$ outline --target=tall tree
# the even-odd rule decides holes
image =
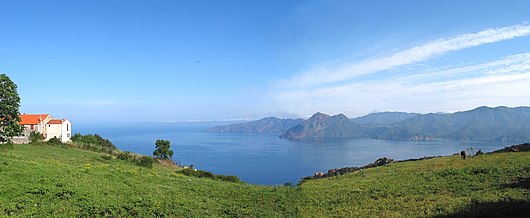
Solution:
[[[153,154],[155,157],[163,159],[168,159],[172,157],[173,156],[173,152],[170,148],[170,141],[166,140],[157,140],[155,144],[156,146],[156,148]]]
[[[23,127],[19,125],[20,119],[19,112],[20,102],[20,98],[17,92],[17,86],[8,76],[4,74],[0,74],[0,143],[6,142],[10,142],[12,137],[22,135],[23,131]]]

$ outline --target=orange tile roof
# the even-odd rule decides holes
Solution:
[[[63,120],[59,119],[54,119],[50,120],[47,124],[62,124],[63,122]]]
[[[46,119],[47,116],[49,116],[49,114],[21,114],[20,117],[21,118],[20,125],[37,125],[41,122],[39,121]]]

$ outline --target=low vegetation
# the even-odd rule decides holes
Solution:
[[[116,216],[137,216],[141,217],[170,216],[200,217],[209,216],[254,216],[263,217],[296,215],[296,192],[293,188],[257,186],[243,183],[234,183],[187,176],[177,173],[172,169],[155,162],[151,168],[140,167],[127,160],[122,160],[109,155],[80,149],[42,144],[32,144],[30,145],[16,145],[0,150],[0,216],[34,216],[38,217],[57,216],[75,217]]]
[[[525,216],[530,214],[530,152],[511,152],[494,154],[480,155],[465,159],[458,156],[441,157],[416,161],[400,162],[363,170],[340,176],[315,180],[308,180],[301,185],[300,194],[304,202],[300,210],[302,215],[315,216],[361,217],[370,216],[403,217],[474,216],[504,217],[509,216]]]
[[[201,170],[194,169],[190,167],[183,169],[175,172],[188,176],[191,176],[201,178],[206,178],[218,180],[222,181],[235,182],[240,182],[240,179],[236,176],[231,176],[233,175],[228,176],[224,175],[216,175],[210,172]]]
[[[0,216],[25,216],[45,217],[49,216],[82,217],[114,216],[121,217],[151,217],[155,216],[198,217],[384,217],[509,216],[524,216],[530,213],[530,152],[508,152],[479,155],[464,159],[457,156],[451,156],[404,162],[396,162],[332,177],[307,181],[296,187],[284,186],[259,186],[235,181],[225,182],[229,178],[191,169],[177,170],[166,166],[155,160],[150,167],[140,166],[129,159],[136,154],[119,155],[91,151],[68,145],[52,146],[44,142],[24,145],[0,145]]]
[[[42,142],[45,138],[43,134],[39,132],[35,131],[31,131],[28,137],[28,138],[31,144],[32,143],[37,143]]]
[[[75,133],[71,138],[73,144],[78,146],[84,149],[101,152],[112,153],[112,152],[117,150],[117,147],[109,140],[104,138],[97,134],[89,134],[83,135],[79,133]]]

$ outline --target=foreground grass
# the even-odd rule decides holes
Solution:
[[[210,179],[190,177],[175,173],[175,169],[157,163],[151,168],[137,166],[129,161],[110,159],[103,154],[84,150],[39,144],[35,145],[15,145],[11,148],[0,148],[0,216],[90,216],[132,216],[223,217],[331,217],[407,217],[485,215],[489,216],[508,215],[521,216],[530,213],[529,198],[530,152],[489,154],[463,160],[456,156],[436,158],[422,161],[395,163],[341,176],[305,182],[297,188],[264,186],[218,181]]]
[[[530,168],[530,152],[525,152],[481,155],[463,160],[456,156],[451,156],[419,161],[390,164],[382,167],[373,168],[342,176],[305,182],[301,187],[301,194],[304,203],[300,210],[303,216],[312,216],[363,217],[367,216],[404,217],[461,216],[475,216],[504,217],[508,215],[521,216],[528,216],[530,212],[530,192],[529,188]]]
[[[145,217],[170,215],[175,216],[197,217],[210,216],[295,216],[297,212],[296,193],[295,189],[287,187],[268,187],[239,183],[224,182],[207,179],[188,177],[174,172],[176,171],[156,163],[151,169],[137,166],[128,161],[104,158],[103,154],[77,149],[57,147],[46,145],[14,145],[12,149],[0,149],[0,215],[37,216],[137,216]]]

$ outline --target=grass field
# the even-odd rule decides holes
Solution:
[[[304,202],[300,210],[302,215],[315,216],[319,215],[345,217],[383,216],[390,217],[422,217],[445,216],[484,215],[498,217],[497,215],[530,215],[530,192],[529,188],[530,168],[530,152],[525,152],[481,155],[463,160],[456,156],[443,157],[419,161],[397,163],[370,169],[346,175],[324,179],[308,181],[302,185],[301,195]]]
[[[268,187],[239,183],[224,182],[201,178],[189,177],[175,173],[175,170],[156,163],[152,168],[140,167],[128,161],[115,159],[107,160],[103,154],[77,149],[42,145],[14,145],[12,149],[1,149],[0,154],[0,215],[37,216],[137,216],[145,217],[170,215],[188,217],[250,215],[262,217],[297,215],[297,204],[296,190],[288,187]]]
[[[152,168],[142,167],[125,160],[110,158],[104,154],[74,148],[38,144],[32,145],[0,146],[0,216],[81,216],[85,217],[100,216],[135,216],[220,217],[369,217],[433,217],[486,215],[490,216],[505,215],[522,216],[530,214],[530,152],[489,154],[463,160],[456,156],[451,156],[419,161],[396,163],[331,178],[308,181],[297,187],[265,186],[220,181],[204,178],[189,177],[175,172],[175,168],[170,168],[157,163]]]

